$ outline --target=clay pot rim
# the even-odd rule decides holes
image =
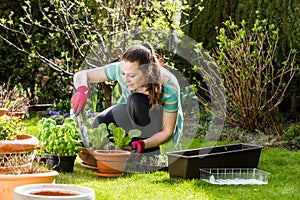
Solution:
[[[30,140],[28,139],[32,140],[31,139],[37,142],[37,143],[39,142],[37,138],[35,136],[28,134],[25,133],[25,134],[18,135],[17,138],[18,139],[12,140],[0,140],[0,144],[3,143],[16,143],[16,141],[21,142],[27,142],[24,140]]]
[[[48,199],[49,197],[41,195],[38,195],[30,194],[31,192],[46,191],[58,191],[67,192],[67,191],[78,194],[75,196],[62,196],[66,199],[69,199],[87,197],[92,197],[96,196],[94,190],[88,187],[79,185],[71,184],[55,184],[43,183],[39,183],[37,184],[32,184],[22,185],[15,188],[14,191],[16,193],[22,193],[24,197],[33,197],[37,198],[38,197],[44,199]],[[59,198],[59,196],[51,196],[52,200],[53,199]]]
[[[44,170],[46,171],[36,172],[38,173],[26,174],[22,174],[18,175],[14,174],[0,174],[0,180],[10,180],[19,179],[21,177],[32,178],[37,177],[54,176],[55,176],[55,177],[59,175],[59,173],[57,171],[53,170]]]
[[[38,138],[36,137],[28,134],[24,134],[19,136],[14,140],[1,140],[0,143],[0,154],[16,153],[32,151],[33,150],[38,146],[39,142]]]
[[[10,111],[7,113],[12,114],[25,114],[25,111]]]
[[[110,154],[112,156],[119,156],[120,154],[123,155],[131,155],[131,152],[126,150],[94,150],[93,153],[95,155],[105,155]]]

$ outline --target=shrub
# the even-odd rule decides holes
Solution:
[[[21,135],[25,133],[25,128],[21,121],[16,117],[11,118],[11,117],[6,116],[2,116],[1,118],[0,116],[0,141],[3,140],[13,140],[19,135]]]
[[[281,66],[274,66],[274,61],[277,44],[279,37],[278,30],[273,24],[269,24],[267,19],[259,19],[259,11],[257,17],[255,24],[252,28],[248,27],[246,22],[242,21],[240,25],[235,24],[232,20],[224,21],[224,27],[219,28],[218,42],[219,47],[216,49],[215,56],[218,68],[224,79],[224,85],[226,89],[227,105],[227,122],[234,126],[238,126],[252,132],[256,129],[262,131],[269,131],[281,135],[283,132],[280,126],[277,108],[282,101],[288,86],[295,74],[294,65],[295,54],[292,49],[289,56]]]
[[[282,136],[282,139],[287,141],[288,143],[287,148],[290,149],[300,149],[300,124],[294,124],[288,127],[288,128]]]

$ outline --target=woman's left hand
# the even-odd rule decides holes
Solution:
[[[137,140],[139,141],[135,141],[131,143],[131,146],[134,151],[135,155],[136,154],[135,158],[138,158],[145,147],[145,144],[143,140]]]

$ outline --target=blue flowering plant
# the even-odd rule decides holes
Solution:
[[[60,111],[58,110],[59,111],[55,110],[50,110],[49,113],[49,115],[53,116],[60,115]]]

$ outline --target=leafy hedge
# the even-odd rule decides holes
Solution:
[[[184,28],[185,33],[197,41],[203,43],[203,47],[210,51],[216,47],[217,47],[217,31],[214,27],[223,27],[222,23],[230,18],[238,25],[243,20],[247,21],[249,27],[253,27],[256,20],[256,10],[260,12],[261,19],[268,19],[269,23],[274,24],[279,30],[279,41],[278,41],[276,54],[274,60],[274,66],[278,68],[282,67],[282,62],[287,59],[288,56],[291,49],[296,49],[298,53],[300,50],[300,33],[299,29],[300,25],[300,20],[299,16],[300,10],[300,2],[296,0],[287,1],[281,0],[276,1],[258,0],[249,0],[237,1],[231,0],[227,1],[217,0],[205,0],[200,2],[197,0],[188,0],[189,4],[193,8],[185,19],[192,19],[196,17],[189,25]],[[300,109],[299,101],[300,99],[300,88],[296,86],[300,85],[300,73],[298,69],[288,89],[282,104],[280,106],[280,111],[290,111],[288,117],[293,120],[299,115]],[[204,7],[203,11],[199,14],[194,6],[199,4]],[[299,67],[300,58],[298,55],[295,60]]]

